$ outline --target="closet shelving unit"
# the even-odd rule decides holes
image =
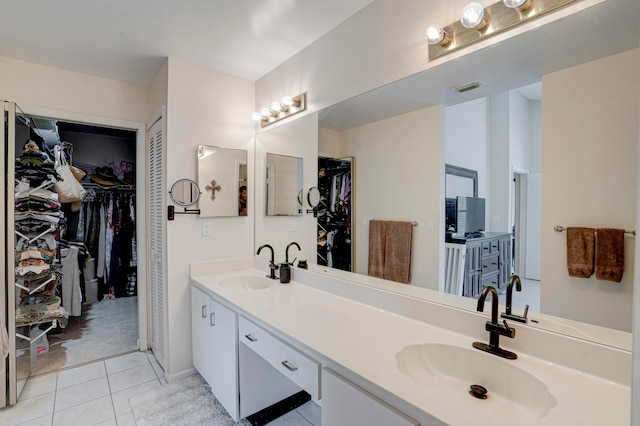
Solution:
[[[51,175],[43,181],[41,177],[37,177],[35,181],[29,174],[23,174],[20,178],[15,180],[14,200],[16,204],[20,203],[23,207],[19,213],[26,215],[23,219],[16,218],[14,229],[17,243],[21,246],[16,248],[15,290],[16,298],[16,337],[28,342],[31,364],[35,362],[38,355],[48,352],[47,333],[60,325],[59,321],[69,317],[61,306],[60,289],[61,270],[60,265],[60,230],[59,223],[52,223],[46,228],[32,218],[31,213],[42,213],[43,203],[54,212],[59,211],[60,203],[53,198],[46,200],[41,195],[33,195],[39,190],[53,192],[54,179]],[[42,238],[51,234],[56,245],[49,251],[54,254],[48,259],[38,250],[42,243]],[[32,261],[35,265],[44,263],[45,268],[41,272],[28,271],[22,274],[19,265],[29,265]],[[22,151],[16,159],[18,163],[26,151]],[[40,224],[37,231],[31,230],[36,222]],[[24,316],[18,313],[25,312]]]

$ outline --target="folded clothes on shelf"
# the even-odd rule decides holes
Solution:
[[[40,295],[27,298],[20,304],[16,308],[16,325],[22,325],[30,323],[39,322],[61,318],[68,318],[69,314],[64,308],[60,306],[62,300],[57,296],[47,296]]]

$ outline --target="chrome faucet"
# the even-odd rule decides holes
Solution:
[[[492,298],[492,308],[491,321],[487,321],[485,328],[490,334],[490,342],[488,345],[480,342],[474,342],[472,347],[509,359],[517,359],[517,354],[499,347],[499,337],[502,335],[511,338],[515,338],[515,329],[509,327],[505,319],[502,324],[498,324],[498,294],[496,289],[492,286],[486,286],[483,290],[478,300],[477,307],[477,311],[483,312],[484,308],[484,304],[487,294],[491,292]]]
[[[269,244],[265,244],[261,246],[260,246],[257,251],[257,255],[259,255],[262,250],[262,249],[266,248],[270,249],[271,253],[271,258],[269,266],[270,266],[270,275],[267,275],[268,278],[274,279],[278,279],[279,278],[275,275],[275,271],[279,268],[277,267],[279,266],[275,265],[274,252],[273,248]]]
[[[527,316],[529,307],[528,303],[525,307],[523,316],[516,315],[512,313],[512,298],[513,286],[515,283],[516,291],[521,291],[522,287],[521,281],[518,275],[513,274],[510,278],[508,282],[506,297],[506,312],[502,313],[500,317],[524,323],[528,322]]]
[[[289,257],[288,253],[289,249],[292,245],[296,246],[299,251],[302,250],[297,242],[292,242],[287,245],[285,253],[285,263],[289,264]],[[295,258],[291,263],[292,265],[295,261]]]

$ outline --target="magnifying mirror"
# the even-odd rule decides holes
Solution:
[[[200,209],[188,209],[186,208],[196,204],[200,197],[201,193],[197,184],[195,181],[188,179],[180,179],[171,186],[169,193],[171,199],[175,204],[184,208],[184,212],[176,212],[174,206],[168,206],[168,220],[173,220],[175,214],[200,214]]]
[[[318,206],[320,202],[320,190],[316,187],[312,187],[308,190],[307,197],[307,201],[309,205],[312,209],[311,210],[307,209],[307,213],[313,213],[315,218],[318,216]]]

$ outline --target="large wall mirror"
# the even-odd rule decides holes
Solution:
[[[640,73],[640,33],[636,14],[618,8],[610,2],[604,2],[486,48],[475,51],[318,112],[318,131],[315,135],[316,153],[303,156],[305,165],[317,162],[318,153],[339,157],[353,156],[358,164],[352,179],[359,190],[355,195],[353,239],[357,259],[355,273],[344,273],[355,281],[367,273],[368,220],[379,218],[415,221],[411,292],[402,284],[388,283],[389,290],[412,295],[424,290],[422,297],[433,300],[443,286],[446,163],[478,172],[476,196],[486,198],[488,232],[510,233],[518,213],[538,220],[528,234],[527,252],[538,253],[540,274],[536,280],[540,290],[540,313],[528,313],[539,322],[527,325],[630,350],[635,239],[629,235],[625,242],[625,269],[622,283],[570,278],[566,269],[566,234],[553,231],[554,225],[635,228],[635,220]],[[451,295],[437,295],[437,300],[465,309],[476,310],[474,300]],[[461,94],[447,89],[472,79],[484,82],[478,89]],[[267,227],[256,228],[256,242],[277,238]],[[542,99],[519,89],[535,84],[544,87]],[[531,192],[526,206],[515,205],[516,192]],[[297,231],[316,236],[316,223]],[[611,99],[614,109],[592,100]],[[514,291],[514,308],[520,312],[524,306],[516,304],[520,295]],[[299,149],[299,139],[290,139],[290,149]],[[611,36],[610,42],[601,42],[604,34]],[[625,117],[615,117],[619,111],[626,111]],[[614,35],[606,28],[618,28]]]
[[[302,205],[299,195],[302,191],[303,177],[303,159],[296,157],[267,153],[265,165],[265,215],[270,216],[299,216],[302,212]]]
[[[198,185],[202,193],[199,203],[200,217],[239,216],[247,216],[247,195],[249,191],[247,180],[247,150],[224,148],[215,146],[199,145],[197,155]]]

